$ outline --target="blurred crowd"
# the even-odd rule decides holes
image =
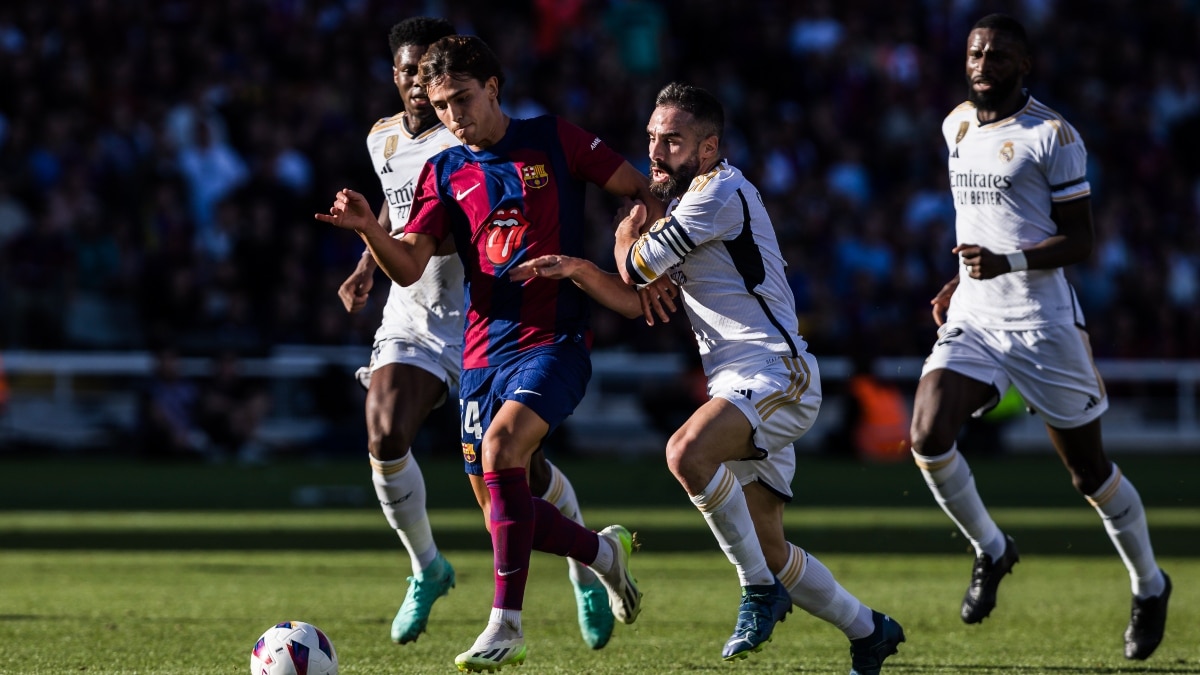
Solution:
[[[278,344],[369,345],[387,288],[381,276],[371,308],[351,317],[335,295],[363,248],[357,237],[312,220],[344,186],[381,200],[364,141],[374,121],[400,110],[387,45],[388,27],[410,14],[438,14],[490,42],[509,70],[503,105],[518,118],[551,110],[596,133],[645,169],[645,124],[658,88],[680,78],[714,90],[727,106],[726,155],[762,188],[784,247],[805,335],[815,354],[925,355],[934,336],[928,301],[954,272],[953,219],[939,122],[965,96],[964,51],[969,26],[981,15],[1001,8],[1025,22],[1035,51],[1031,91],[1077,126],[1088,147],[1098,245],[1089,263],[1070,269],[1099,357],[1200,358],[1200,59],[1200,4],[1194,0],[1033,0],[1000,3],[970,0],[750,0],[734,3],[711,0],[481,0],[408,2],[388,0],[7,0],[0,10],[0,349],[146,349],[165,342],[187,351],[263,353]],[[693,349],[680,329],[662,332],[597,311],[597,344],[646,351]],[[600,193],[592,200],[593,258],[611,268],[611,203]]]

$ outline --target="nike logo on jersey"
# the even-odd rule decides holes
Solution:
[[[538,392],[531,390],[519,388],[514,391],[514,394],[531,394],[540,396],[541,394]]]
[[[463,199],[481,185],[477,183],[466,190],[460,191],[456,191],[455,196],[457,201]]]
[[[524,568],[517,568],[510,570],[502,570],[497,567],[496,573],[498,576],[505,577],[515,574],[521,571]]]

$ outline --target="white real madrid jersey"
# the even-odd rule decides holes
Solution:
[[[627,265],[631,277],[646,283],[666,273],[680,286],[684,306],[697,339],[706,375],[729,366],[760,366],[764,355],[798,356],[808,346],[798,333],[798,320],[777,237],[758,190],[735,168],[723,161],[706,174],[695,177],[685,195],[669,204],[667,214],[634,244]]]
[[[414,341],[439,351],[449,346],[461,349],[463,339],[464,271],[457,254],[432,257],[421,278],[415,283],[406,287],[392,283],[384,310],[382,322],[375,335],[375,341],[391,338],[402,338]],[[389,208],[393,236],[398,236],[407,222],[418,176],[426,160],[445,149],[460,144],[451,132],[440,124],[416,136],[409,133],[404,122],[405,114],[401,113],[376,123],[367,137],[367,146]]]
[[[956,210],[956,239],[959,244],[978,245],[1000,255],[1030,247],[1056,234],[1058,228],[1051,218],[1051,205],[1091,196],[1086,176],[1086,149],[1076,130],[1061,116],[1030,96],[1025,106],[1015,114],[992,123],[979,124],[973,103],[962,103],[946,117],[941,128],[949,149],[949,180]],[[1049,325],[1084,324],[1073,290],[1061,268],[1006,273],[983,281],[960,273],[960,282],[951,299],[948,318],[992,328],[1027,330]]]

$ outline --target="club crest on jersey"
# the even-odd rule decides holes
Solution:
[[[389,135],[385,140],[383,152],[383,158],[388,159],[395,154],[398,144],[399,135]]]
[[[659,219],[653,224],[649,230],[649,232],[654,233],[659,231],[672,219],[669,217],[665,217]]]
[[[522,178],[526,186],[535,189],[539,189],[547,185],[549,181],[549,176],[543,164],[527,165],[521,168]]]
[[[965,121],[960,123],[955,142],[956,144],[962,141],[969,129],[969,122]]]
[[[513,207],[499,208],[492,214],[487,225],[486,244],[485,248],[488,259],[493,265],[500,266],[505,264],[513,258],[514,253],[522,247],[526,230],[528,229],[529,223],[519,208]]]
[[[1013,141],[1005,141],[998,153],[999,158],[1005,162],[1011,162],[1013,159],[1015,154]]]
[[[464,460],[467,462],[473,463],[478,459],[475,451],[475,443],[462,443],[462,452]]]

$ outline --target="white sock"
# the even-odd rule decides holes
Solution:
[[[489,624],[500,624],[516,631],[518,635],[523,634],[522,621],[522,611],[517,609],[505,609],[493,607],[489,617]]]
[[[692,502],[701,511],[720,546],[736,569],[742,586],[753,585],[770,585],[774,583],[773,576],[766,563],[742,489],[734,474],[721,463],[712,479],[700,494],[691,497]]]
[[[518,639],[523,637],[521,621],[521,610],[496,608],[494,606],[491,610],[488,623],[484,630],[477,638],[471,650],[479,650],[491,648],[496,642]]]
[[[434,541],[426,509],[426,490],[421,471],[411,451],[400,459],[384,461],[370,457],[373,484],[382,510],[388,522],[398,534],[410,556],[414,574],[419,574],[437,557],[438,550]]]
[[[1129,572],[1133,594],[1140,598],[1156,596],[1162,593],[1165,588],[1165,582],[1156,561],[1151,544],[1143,504],[1139,494],[1131,482],[1124,478],[1118,466],[1114,462],[1112,474],[1096,492],[1085,497],[1102,518],[1107,532]]]
[[[787,589],[794,604],[807,612],[836,626],[851,640],[866,637],[874,633],[874,623],[871,609],[843,588],[835,579],[830,570],[817,559],[795,545],[788,542],[789,552],[788,560],[778,576],[780,580]]]
[[[954,444],[949,451],[936,457],[925,457],[913,451],[915,461],[936,501],[955,523],[974,548],[977,556],[987,553],[994,560],[1004,554],[1006,543],[1001,532],[989,515],[977,491],[971,470],[965,459]]]
[[[611,541],[606,537],[599,537],[599,544],[596,559],[589,565],[594,574],[606,575],[612,572],[617,554]]]
[[[568,478],[554,465],[547,460],[547,464],[551,470],[551,477],[546,492],[541,498],[551,503],[565,516],[573,520],[581,525],[585,524],[581,514],[576,494]],[[570,579],[577,584],[585,586],[590,585],[596,581],[595,573],[587,566],[573,559],[568,557],[568,569]]]

